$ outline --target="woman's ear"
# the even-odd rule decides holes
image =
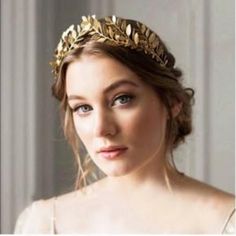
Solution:
[[[182,107],[183,103],[181,102],[179,103],[175,103],[171,109],[172,115],[173,119],[174,118],[179,115],[179,114],[182,109]]]

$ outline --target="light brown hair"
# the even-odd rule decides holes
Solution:
[[[68,104],[66,89],[66,72],[69,64],[79,59],[83,55],[102,55],[110,57],[118,61],[129,68],[135,73],[144,81],[153,87],[167,110],[169,119],[167,121],[166,140],[166,145],[173,159],[173,151],[180,143],[185,141],[185,137],[192,132],[192,107],[194,94],[194,90],[190,88],[185,88],[182,83],[182,74],[181,70],[174,67],[175,61],[174,57],[167,49],[164,43],[161,41],[168,57],[168,65],[165,67],[161,66],[148,55],[147,55],[141,51],[136,51],[129,48],[119,46],[115,46],[100,42],[92,41],[87,36],[80,47],[69,52],[62,62],[60,68],[58,77],[52,86],[53,95],[60,101],[65,136],[71,146],[77,160],[78,168],[78,174],[76,184],[76,189],[86,185],[86,177],[94,171],[94,170],[90,157],[82,158],[80,154],[80,149],[81,143],[75,129],[73,120],[72,111]],[[173,117],[172,108],[178,104],[181,104],[180,110],[176,116]],[[132,24],[133,24],[133,21],[128,21]]]

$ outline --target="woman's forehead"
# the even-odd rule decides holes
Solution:
[[[106,88],[110,86],[114,83],[119,83],[125,85],[142,85],[142,82],[138,76],[132,71],[127,67],[123,65],[115,60],[107,57],[86,57],[71,63],[68,67],[66,75],[67,86],[67,90],[74,90],[78,86],[82,90],[84,90],[96,87],[106,90]]]
[[[87,76],[96,74],[100,73],[101,74],[107,75],[126,74],[135,74],[133,71],[126,66],[115,59],[107,56],[95,55],[83,55],[79,59],[75,61],[70,63],[67,70],[66,77],[71,76],[71,72],[73,77],[75,74],[76,76],[81,75],[87,75]]]

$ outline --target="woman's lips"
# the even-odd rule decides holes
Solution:
[[[119,156],[120,158],[122,154],[127,151],[128,148],[119,148],[117,149],[109,150],[105,151],[101,151],[100,150],[99,155],[102,157],[108,160],[117,159]]]

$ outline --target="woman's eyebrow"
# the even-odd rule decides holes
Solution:
[[[113,90],[118,88],[119,87],[128,84],[126,85],[130,85],[134,87],[139,87],[139,85],[134,82],[130,80],[120,80],[118,81],[113,83],[104,89],[104,93],[108,93]],[[68,97],[68,101],[70,100],[79,99],[84,100],[85,98],[81,96],[77,95],[69,95]]]
[[[127,85],[125,84],[131,85],[135,87],[139,87],[138,84],[137,84],[134,82],[130,80],[127,80],[123,79],[125,80],[120,80],[116,82],[113,83],[104,89],[104,93],[107,93],[123,85]]]

